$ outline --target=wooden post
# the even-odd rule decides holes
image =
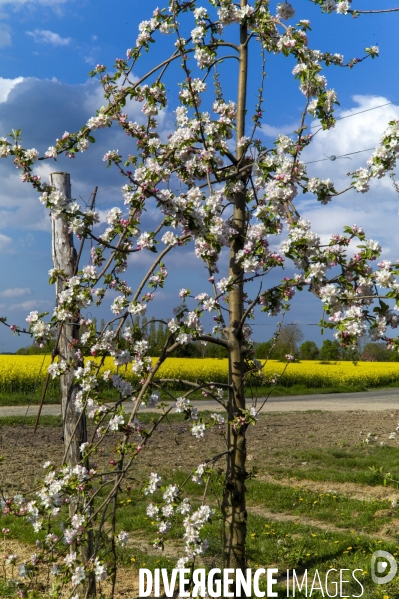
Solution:
[[[66,451],[66,463],[73,467],[80,463],[82,459],[80,445],[87,441],[86,415],[76,411],[74,403],[79,387],[74,381],[74,371],[76,364],[75,346],[72,342],[79,339],[79,326],[77,316],[59,325],[59,334],[58,351],[59,357],[71,365],[70,369],[60,377],[61,399],[64,444]],[[78,257],[73,242],[73,234],[68,232],[68,224],[65,218],[52,219],[52,255],[54,268],[64,271],[66,279],[76,275]],[[70,174],[61,172],[50,173],[50,184],[65,196],[66,200],[71,201],[71,191]],[[93,554],[93,533],[89,529],[88,534],[87,545],[82,545],[79,550],[83,564],[87,562]],[[96,597],[96,586],[94,573],[91,572],[82,588],[85,598]],[[59,295],[64,289],[64,278],[57,277],[56,290],[57,304]],[[73,501],[70,505],[70,515],[74,514],[76,507]]]
[[[73,467],[81,461],[80,444],[87,441],[85,416],[76,411],[74,403],[79,387],[74,382],[73,365],[60,379],[64,445],[67,449],[66,462]],[[68,225],[66,219],[62,218],[52,219],[52,255],[54,268],[62,270],[67,278],[73,277],[75,271],[77,256],[74,246],[72,233],[68,233]],[[75,349],[72,341],[79,338],[79,326],[75,319],[66,321],[59,325],[62,329],[60,334],[58,350],[60,358],[65,360],[69,364],[76,362]],[[50,173],[50,184],[65,196],[71,202],[71,191],[70,174],[61,172]],[[64,280],[58,276],[56,284],[56,292],[57,300],[64,287]]]

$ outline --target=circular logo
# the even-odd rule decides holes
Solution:
[[[371,574],[373,582],[377,584],[384,584],[388,583],[393,580],[397,572],[397,563],[394,557],[391,553],[381,550],[380,550],[373,553],[371,561]]]

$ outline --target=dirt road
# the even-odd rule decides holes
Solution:
[[[390,389],[381,389],[355,393],[320,394],[278,397],[270,398],[262,408],[262,412],[285,412],[318,410],[338,412],[351,410],[362,411],[378,411],[399,409],[399,389],[394,388]],[[0,411],[0,417],[9,416],[24,416],[27,412],[27,406],[1,406]],[[193,401],[193,405],[205,410],[222,411],[223,407],[210,400]],[[60,405],[44,405],[42,415],[60,415]],[[28,415],[36,415],[38,406],[34,405],[29,408]],[[264,400],[260,399],[258,405],[262,404]],[[127,411],[132,406],[126,404]],[[247,399],[249,407],[252,402]]]

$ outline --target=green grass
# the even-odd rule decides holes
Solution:
[[[351,528],[356,522],[356,529],[369,533],[373,533],[379,530],[382,525],[390,522],[392,514],[379,515],[378,512],[387,510],[390,506],[390,501],[382,500],[362,501],[335,493],[317,493],[304,488],[287,486],[260,481],[250,481],[248,485],[248,501],[250,505],[263,506],[272,512],[292,514],[298,516],[304,516],[341,528]]]
[[[399,547],[394,542],[381,544],[378,539],[370,540],[361,535],[355,535],[349,532],[335,533],[321,531],[317,527],[275,521],[260,517],[248,515],[248,567],[254,569],[272,567],[278,568],[281,581],[274,589],[280,599],[287,596],[285,583],[286,571],[295,569],[298,577],[306,570],[308,571],[308,593],[317,568],[324,586],[324,577],[329,569],[349,569],[348,576],[343,579],[350,579],[350,571],[359,569],[356,575],[364,588],[362,598],[367,599],[374,599],[379,596],[379,588],[372,582],[370,574],[371,554],[382,547],[393,554],[397,554]],[[133,564],[135,568],[147,568],[151,569],[165,567],[170,571],[175,565],[175,559],[159,554],[151,554],[140,548],[129,549],[124,552],[124,563]],[[216,521],[204,528],[204,534],[210,541],[210,547],[214,554],[205,559],[205,566],[210,567],[220,567],[220,522]],[[391,599],[398,597],[399,589],[398,578],[382,588]],[[353,579],[343,587],[344,593],[349,596],[359,595],[361,590],[358,584]],[[296,590],[295,597],[305,597],[306,595]],[[266,587],[261,577],[260,589],[266,591]],[[329,593],[334,596],[334,586],[330,585]],[[330,575],[331,583],[340,578]],[[321,597],[321,593],[314,592],[312,596]],[[292,598],[292,581],[290,594]]]
[[[42,397],[42,389],[40,386],[34,393],[18,392],[0,392],[0,406],[29,405],[27,404],[35,405],[39,405]],[[53,389],[47,391],[44,401],[44,405],[55,404],[60,404],[60,393]],[[103,400],[111,402],[119,399],[118,392],[111,390],[107,390],[102,393]]]
[[[364,446],[359,444],[355,447],[338,449],[330,448],[316,448],[307,450],[281,451],[274,452],[274,457],[283,457],[298,461],[298,466],[289,466],[276,465],[271,468],[262,466],[267,471],[275,476],[281,476],[325,482],[338,483],[352,482],[357,484],[374,486],[383,484],[383,477],[381,473],[391,472],[393,479],[399,480],[399,448],[390,446]],[[389,485],[398,486],[394,483],[386,481]],[[307,466],[300,465],[305,461]]]
[[[381,548],[394,554],[398,553],[399,545],[394,542],[383,542],[377,537],[372,539],[365,537],[364,532],[373,533],[390,518],[375,516],[377,511],[387,507],[387,501],[366,502],[331,496],[324,496],[303,490],[267,484],[254,480],[248,484],[248,495],[251,503],[259,507],[264,506],[273,511],[310,516],[314,520],[342,527],[342,532],[333,532],[299,522],[281,522],[251,513],[251,504],[248,509],[248,567],[257,568],[277,567],[282,579],[287,569],[295,569],[298,576],[306,569],[311,582],[317,568],[323,581],[328,569],[361,569],[356,575],[364,587],[363,598],[376,599],[378,590],[370,578],[370,562],[372,553]],[[118,518],[120,527],[132,532],[132,539],[136,538],[136,545],[124,551],[123,560],[125,564],[132,564],[136,568],[173,568],[177,558],[180,554],[182,527],[177,525],[169,534],[169,556],[151,551],[151,539],[156,537],[156,523],[145,515],[146,500],[137,491],[129,495],[130,503],[127,503],[127,496],[122,498]],[[207,567],[221,567],[221,520],[217,517],[203,529],[203,536],[210,540],[210,550],[204,562]],[[200,502],[203,488],[189,482],[186,489],[195,504]],[[397,579],[384,588],[389,597],[398,597],[399,585]],[[361,593],[358,584],[353,580],[345,586],[346,594],[351,596]],[[277,587],[278,597],[286,597],[285,585],[281,581]],[[176,482],[182,482],[186,474],[180,471],[175,474]],[[170,555],[171,548],[175,548],[176,558]],[[307,596],[296,591],[297,598]],[[217,491],[218,487],[215,480],[212,486]],[[334,587],[330,587],[330,594],[334,594]],[[264,583],[260,589],[266,590]],[[301,496],[305,501],[299,502]],[[322,595],[314,593],[317,598]]]
[[[27,416],[26,418],[23,416],[4,416],[0,418],[0,426],[5,426],[18,427],[22,426],[29,427],[33,427],[36,420],[36,416]],[[61,416],[41,415],[39,422],[39,426],[45,426],[60,427],[62,424],[62,420]],[[152,424],[158,421],[163,412],[160,411],[158,412],[139,412],[138,417],[141,422],[145,424]],[[168,423],[183,422],[187,420],[186,416],[184,414],[176,413],[170,413],[163,421],[163,423]],[[211,411],[201,411],[201,415],[205,418],[209,418]],[[105,421],[110,418],[108,416]]]
[[[39,405],[41,400],[42,391],[38,391],[30,394],[29,393],[17,392],[13,393],[1,392],[0,395],[0,406],[6,406],[29,405],[27,404],[35,405]],[[44,405],[51,404],[55,404],[60,403],[59,393],[54,393],[50,394],[47,394],[44,401]]]
[[[10,582],[5,584],[4,580],[0,580],[0,597],[4,599],[12,599],[17,596],[17,589],[16,585]]]
[[[378,510],[387,508],[388,504],[384,501],[364,502],[336,496],[322,496],[305,490],[268,484],[253,479],[248,485],[248,495],[251,503],[259,507],[263,505],[272,511],[305,515],[314,520],[342,527],[342,532],[333,532],[299,522],[281,522],[251,513],[251,504],[248,509],[248,566],[254,569],[258,568],[277,567],[281,578],[285,578],[286,569],[295,569],[298,576],[307,568],[309,579],[308,591],[317,568],[323,581],[328,569],[360,569],[357,576],[364,588],[363,598],[375,599],[380,589],[372,582],[370,574],[370,562],[372,553],[381,548],[396,555],[399,547],[395,542],[382,542],[378,537],[371,539],[364,536],[364,532],[375,533],[383,523],[389,521],[390,517],[375,515]],[[143,500],[132,496],[132,503],[123,506],[119,515],[122,527],[145,539],[148,547],[156,524],[145,515]],[[135,568],[174,567],[175,559],[146,551],[144,543],[141,547],[129,548],[125,558],[127,563],[133,563]],[[221,518],[215,518],[213,522],[205,527],[203,533],[210,541],[210,554],[205,560],[206,567],[220,567],[221,535]],[[398,597],[399,589],[398,578],[383,588],[390,598]],[[345,587],[346,595],[360,595],[360,586],[352,579]],[[173,548],[178,542],[182,531],[182,527],[177,527],[168,535]],[[186,489],[197,501],[201,499],[202,488],[191,485]],[[281,581],[277,587],[278,597],[286,597],[286,586]],[[296,597],[306,597],[303,593],[296,592]],[[177,473],[179,479],[184,477],[184,472]],[[333,585],[329,593],[334,594]],[[322,594],[313,593],[317,598]],[[260,588],[266,590],[264,583]],[[329,580],[335,581],[332,575]]]
[[[316,527],[307,526],[299,523],[295,524],[270,520],[257,516],[249,516],[248,526],[249,530],[248,553],[252,568],[272,566],[278,568],[280,574],[285,580],[286,570],[296,569],[297,575],[308,569],[308,577],[311,581],[317,568],[324,586],[324,578],[327,571],[332,568],[353,570],[359,568],[362,572],[357,572],[357,576],[364,587],[363,599],[374,599],[379,596],[380,589],[372,582],[370,574],[370,564],[372,552],[382,548],[396,555],[399,547],[394,543],[383,543],[377,539],[373,540],[368,539],[360,534],[354,534],[347,531],[340,533],[333,533],[322,531]],[[398,597],[399,589],[398,577],[383,588],[387,595],[392,599]],[[345,595],[351,596],[360,595],[361,589],[352,579],[352,584],[345,585],[344,590]],[[286,586],[281,582],[277,587],[279,597],[286,597]],[[322,596],[321,591],[311,594],[317,598]],[[303,598],[307,595],[296,592],[295,596]],[[329,593],[334,597],[334,587],[330,587]],[[293,597],[291,585],[290,597]],[[307,587],[310,592],[311,582]]]
[[[0,426],[21,427],[21,426],[32,427],[34,426],[36,420],[36,416],[29,416],[25,418],[22,416],[8,416],[4,417],[0,417]],[[61,427],[62,423],[61,416],[51,416],[43,415],[40,417],[39,424],[40,426]]]
[[[43,540],[45,536],[44,532],[35,533],[31,524],[28,524],[24,517],[18,517],[11,516],[1,515],[0,520],[0,524],[1,528],[8,528],[11,530],[11,534],[8,536],[12,539],[16,539],[23,543],[34,545],[37,539]]]

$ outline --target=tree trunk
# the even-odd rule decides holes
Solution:
[[[232,388],[229,392],[228,411],[228,450],[226,474],[222,510],[224,521],[224,568],[246,569],[245,545],[247,529],[247,517],[245,491],[246,471],[246,427],[230,424],[234,419],[242,415],[242,410],[245,410],[244,381],[244,340],[240,325],[243,314],[243,271],[235,261],[235,256],[243,247],[245,240],[245,224],[246,194],[245,189],[235,194],[234,202],[233,223],[238,233],[230,247],[229,276],[239,280],[229,295],[229,325],[227,329],[227,335],[230,346],[229,353],[229,382]],[[239,73],[238,85],[236,157],[238,161],[243,158],[243,150],[237,143],[245,134],[246,89],[247,85],[247,27],[241,24],[240,32]],[[240,0],[241,7],[247,6],[247,0]]]

